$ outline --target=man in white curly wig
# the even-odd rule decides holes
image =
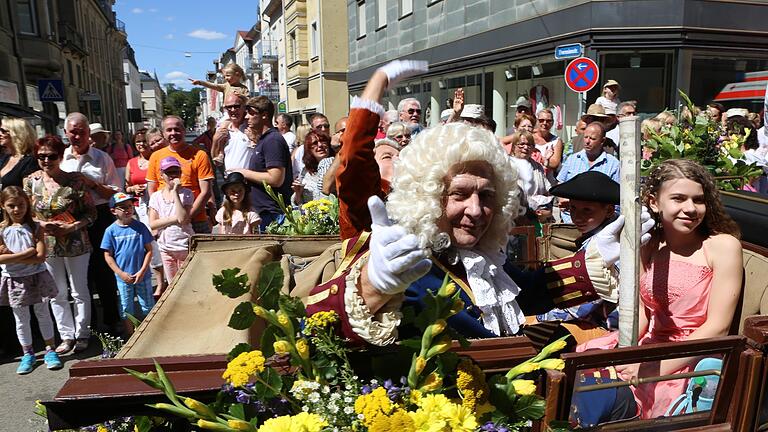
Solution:
[[[381,200],[389,191],[389,184],[381,180],[373,155],[377,126],[384,111],[379,102],[385,90],[401,79],[426,71],[426,62],[394,61],[374,73],[361,96],[352,101],[337,180],[344,258],[333,278],[313,288],[305,298],[308,315],[322,310],[334,310],[341,316],[341,334],[353,342],[386,345],[397,339],[401,303],[421,308],[427,291],[436,292],[446,275],[460,287],[465,308],[448,320],[448,325],[465,337],[476,338],[518,334],[524,325],[524,313],[539,313],[600,298],[617,302],[616,280],[609,270],[619,257],[618,235],[623,225],[621,218],[596,235],[593,246],[571,257],[548,263],[537,273],[524,273],[506,263],[502,252],[512,221],[519,213],[517,175],[491,131],[459,123],[453,123],[424,130],[399,156],[386,208]]]

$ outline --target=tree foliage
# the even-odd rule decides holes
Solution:
[[[191,90],[184,90],[169,82],[166,86],[166,92],[167,96],[164,106],[164,115],[177,115],[183,119],[186,127],[190,127],[194,126],[197,113],[197,109],[200,99],[201,88],[194,88]]]

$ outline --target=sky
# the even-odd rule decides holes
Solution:
[[[257,19],[258,1],[227,2],[223,3],[195,0],[117,0],[114,8],[117,18],[125,23],[129,42],[135,51],[137,64],[140,70],[155,71],[161,84],[171,83],[186,89],[193,88],[188,78],[205,79],[205,73],[215,68],[212,61],[220,56],[222,52],[234,45],[236,30],[249,30]],[[235,11],[227,11],[222,8],[226,6],[237,5]]]

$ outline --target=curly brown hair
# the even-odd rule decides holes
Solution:
[[[644,205],[649,206],[649,201],[651,196],[657,197],[663,184],[668,181],[679,179],[688,179],[700,184],[703,188],[706,211],[703,222],[698,227],[702,234],[708,236],[718,234],[729,234],[740,239],[740,229],[736,222],[727,214],[722,204],[720,194],[710,173],[701,165],[694,161],[685,159],[671,159],[663,162],[652,171],[645,183],[642,195],[642,201]],[[651,212],[659,227],[660,215]],[[660,234],[660,228],[654,228],[654,236]]]

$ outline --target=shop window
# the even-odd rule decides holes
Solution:
[[[719,102],[727,108],[746,108],[753,112],[760,112],[763,108],[766,83],[768,79],[768,59],[758,59],[694,56],[692,63],[689,95],[695,104],[702,106],[712,101]]]
[[[621,101],[634,100],[638,101],[638,113],[658,113],[669,107],[674,103],[676,91],[673,87],[673,53],[655,52],[636,52],[634,53],[610,53],[602,54],[599,64],[601,68],[600,81],[593,90],[588,93],[587,104],[592,104],[602,94],[602,84],[610,79],[618,81],[621,86],[619,97]]]
[[[38,30],[37,19],[35,7],[33,0],[17,0],[16,5],[17,9],[18,25],[19,32],[22,34],[38,35]]]

